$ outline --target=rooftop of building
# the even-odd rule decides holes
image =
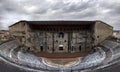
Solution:
[[[10,32],[8,30],[0,30],[0,33]]]
[[[112,32],[120,32],[120,30],[115,30]]]
[[[42,21],[30,21],[23,20],[19,21],[14,24],[8,27],[11,27],[21,22],[25,22],[29,24],[30,25],[93,25],[97,22],[100,22],[109,26],[113,28],[112,26],[102,21],[98,20],[91,21],[87,21],[73,20],[52,20],[44,21],[46,20]]]
[[[80,24],[85,25],[93,24],[97,21],[79,21],[73,20],[75,21],[71,20],[54,20],[50,21],[52,20],[48,21],[30,21],[22,20],[18,22],[17,22],[14,24],[8,27],[14,26],[14,25],[19,23],[22,22],[26,22],[31,25],[62,25],[66,24],[67,25],[71,25],[73,24],[82,25]]]

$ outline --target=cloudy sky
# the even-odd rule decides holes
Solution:
[[[113,26],[115,30],[120,30],[120,0],[0,0],[0,29],[8,29],[8,26],[20,20],[101,20]]]

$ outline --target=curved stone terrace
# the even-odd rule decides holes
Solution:
[[[20,46],[15,40],[11,41],[4,43],[0,45],[0,53],[1,59],[2,59],[11,64],[24,69],[35,72],[37,71],[41,71],[46,72],[46,71],[51,72],[55,71],[56,72],[63,71],[61,72],[72,71],[82,71],[87,70],[89,71],[95,69],[93,70],[103,68],[110,65],[115,63],[116,62],[120,60],[114,61],[119,58],[120,58],[120,44],[109,40],[104,41],[99,47],[96,48],[99,49],[95,52],[91,54],[89,54],[86,56],[81,58],[81,57],[65,59],[61,59],[55,60],[57,59],[51,59],[42,57],[38,57],[33,54],[29,53],[25,52],[27,53],[22,52],[20,49],[21,46]]]

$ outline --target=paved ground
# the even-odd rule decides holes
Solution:
[[[10,65],[3,62],[0,62],[0,72],[31,72],[29,71],[22,70],[16,67]],[[91,72],[120,72],[120,62],[118,63],[113,65],[105,68],[93,71],[90,71]],[[80,71],[79,70],[79,72],[80,72]],[[88,71],[88,72],[89,72],[89,71]]]
[[[90,71],[93,72],[120,72],[120,62],[115,64],[114,64],[105,68],[96,70],[94,71]]]
[[[0,72],[27,72],[24,70],[22,70],[9,64],[4,63],[6,62],[0,61]]]
[[[78,58],[74,58],[64,59],[52,59],[44,58],[44,62],[51,66],[55,66],[68,67],[72,66],[77,64],[79,60]]]

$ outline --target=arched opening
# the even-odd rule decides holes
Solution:
[[[65,39],[64,42],[67,42]]]
[[[58,43],[58,40],[56,40],[56,43]]]
[[[99,36],[96,37],[99,38]]]
[[[64,38],[64,33],[62,32],[59,33],[59,39],[60,37]]]
[[[30,51],[30,47],[28,47],[26,51],[29,52]]]

